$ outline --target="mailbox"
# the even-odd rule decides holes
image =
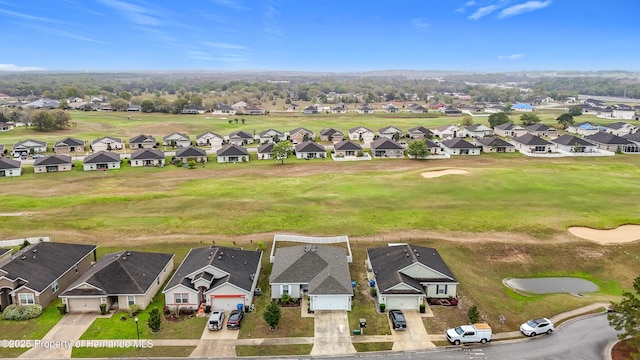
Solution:
[[[366,328],[366,320],[365,318],[361,318],[359,319],[360,327],[362,328]]]

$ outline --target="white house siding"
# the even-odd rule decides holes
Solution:
[[[423,284],[426,289],[426,294],[428,298],[441,298],[456,297],[457,288],[457,284],[445,284],[432,283],[428,284]]]
[[[424,301],[424,295],[415,295],[411,294],[403,295],[398,294],[390,295],[385,295],[383,294],[378,296],[378,301],[385,304],[386,309],[391,310],[398,309],[402,310],[409,309],[413,309],[418,310],[420,306]]]
[[[130,160],[130,164],[132,167],[149,166],[157,166],[165,163],[165,159],[152,159],[150,165],[146,165],[147,160]]]
[[[96,164],[92,163],[93,164],[83,164],[83,170],[86,171],[97,170]],[[109,162],[111,163],[107,163],[108,167],[108,169],[120,169],[120,162]]]
[[[220,309],[231,310],[236,309],[238,303],[242,303],[245,307],[251,305],[253,291],[249,292],[227,283],[206,293],[205,295],[206,303],[213,308]],[[256,274],[255,279],[259,278]]]
[[[310,310],[314,311],[319,310],[342,310],[351,311],[351,297],[347,295],[314,295],[310,297]]]
[[[21,174],[21,168],[14,168],[16,169],[12,169],[0,170],[0,177],[11,177],[20,176]]]
[[[51,167],[55,166],[58,172],[69,171],[73,168],[71,164],[65,164],[63,165],[46,165],[34,166],[34,173],[44,173],[48,172],[47,168],[51,166]],[[56,171],[50,171],[52,172],[56,172]]]
[[[78,297],[76,298],[72,297],[67,297],[67,311],[70,313],[86,313],[91,312],[96,313],[100,311],[101,298],[97,297],[96,298]]]
[[[282,296],[284,288],[288,289],[289,296],[292,298],[301,298],[300,294],[301,284],[271,284],[271,299],[278,299]]]
[[[574,152],[574,146],[568,145],[566,145],[556,144],[556,149],[572,153]],[[585,148],[585,153],[589,153],[597,151],[597,146],[593,145],[594,146],[584,146]]]
[[[198,307],[199,303],[198,296],[198,291],[182,286],[177,286],[170,291],[165,294],[165,303],[169,308],[174,309],[178,307],[182,308],[186,308],[194,310]],[[187,302],[178,304],[175,301],[175,294],[188,294]]]
[[[241,155],[243,156],[221,156],[217,157],[217,162],[220,163],[244,162],[249,162],[249,156],[245,155]]]
[[[96,153],[100,151],[108,151],[108,145],[109,144],[100,142],[101,143],[96,143],[91,146],[92,150]],[[110,146],[111,150],[121,150],[125,147],[122,143],[112,142],[114,143],[110,143]]]

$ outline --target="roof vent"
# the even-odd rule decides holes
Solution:
[[[131,256],[131,252],[127,252],[127,256]]]
[[[247,261],[244,261],[244,265],[247,265]]]
[[[409,257],[409,253],[405,253],[405,256],[408,257]]]
[[[38,250],[37,249],[33,249],[32,252],[32,253],[36,253]]]
[[[217,259],[220,260],[222,260],[222,256],[220,255],[218,255]]]
[[[211,256],[209,256],[208,255],[207,260],[210,260],[211,258]]]
[[[121,258],[123,259],[121,260],[126,260],[127,257],[125,256]]]
[[[416,254],[415,252],[416,257],[420,257],[420,254],[416,252]]]
[[[255,273],[251,273],[250,275],[250,279],[253,280],[254,280],[255,276]]]
[[[28,258],[26,256],[22,256],[21,258],[22,260],[26,260]]]

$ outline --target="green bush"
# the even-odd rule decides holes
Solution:
[[[154,307],[149,314],[148,325],[152,332],[155,333],[159,331],[161,327],[161,318],[159,309]]]
[[[61,315],[65,315],[66,313],[66,304],[60,304],[62,305],[58,305],[57,308],[60,314]]]
[[[99,305],[100,309],[100,311],[101,315],[105,315],[107,312],[106,308],[106,304],[103,303]]]
[[[370,289],[370,293],[372,297],[376,297],[377,295],[377,291],[375,287],[371,287]]]
[[[13,304],[6,307],[3,313],[4,320],[26,320],[38,317],[42,314],[42,307],[39,305],[18,306]]]
[[[419,308],[419,312],[421,313],[425,313],[426,312],[426,308],[425,304],[420,304]]]
[[[476,305],[474,305],[470,307],[467,314],[468,316],[469,321],[472,323],[477,323],[480,319],[480,314],[478,310]]]
[[[292,299],[291,299],[290,295],[286,294],[283,294],[281,297],[280,301],[283,303],[287,304],[287,303],[291,302]]]
[[[133,317],[137,315],[140,311],[139,306],[135,304],[131,304],[133,305],[130,305],[128,310],[129,316],[129,317]]]

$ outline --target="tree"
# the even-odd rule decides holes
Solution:
[[[34,126],[37,131],[51,131],[55,129],[55,118],[50,112],[41,110],[40,111],[36,111],[31,114],[31,121],[32,126]]]
[[[563,129],[565,129],[569,126],[575,123],[572,115],[568,113],[563,113],[555,120],[559,121],[557,122],[563,126]]]
[[[121,98],[117,98],[110,101],[111,108],[117,111],[123,111],[127,108],[129,104],[127,100]]]
[[[416,159],[424,158],[427,156],[428,152],[426,144],[427,143],[423,140],[415,140],[411,142],[408,145],[407,151],[408,155],[412,156]]]
[[[132,94],[126,91],[123,91],[118,94],[118,96],[122,99],[123,99],[127,101],[130,101],[132,97]]]
[[[583,109],[579,106],[573,106],[569,109],[568,113],[573,116],[578,116],[582,115],[582,113]]]
[[[263,314],[264,319],[271,328],[276,328],[280,320],[281,316],[281,310],[276,300],[272,300],[266,308]]]
[[[512,104],[510,103],[505,103],[505,104],[502,108],[503,112],[508,113],[510,113],[512,110]]]
[[[466,114],[464,115],[463,115],[461,123],[462,126],[469,126],[473,124],[473,119],[471,115]]]
[[[71,126],[71,115],[67,112],[63,110],[58,109],[50,111],[52,116],[53,114],[54,120],[55,128],[60,130],[68,128]]]
[[[503,124],[511,122],[507,114],[503,112],[497,112],[499,113],[494,113],[489,116],[488,120],[491,127],[493,128],[497,126]]]
[[[622,294],[623,299],[619,302],[612,302],[610,310],[613,310],[607,316],[610,326],[619,331],[618,337],[621,341],[628,338],[628,344],[635,349],[640,349],[640,276],[634,279],[633,287],[634,291],[623,291]],[[634,359],[640,359],[640,353],[631,354]]]
[[[540,122],[540,118],[535,114],[531,113],[525,113],[521,115],[520,120],[521,120],[523,125],[526,126],[532,125],[536,124]]]
[[[65,99],[63,99],[59,101],[58,109],[65,110],[69,108],[69,105],[67,100]]]
[[[155,105],[153,101],[149,99],[146,99],[141,102],[141,111],[146,113],[150,113],[155,111]]]
[[[289,141],[281,141],[273,145],[272,154],[275,161],[280,161],[283,165],[286,158],[292,153],[293,147],[292,143]]]
[[[148,325],[152,332],[155,333],[159,331],[161,327],[161,318],[159,309],[156,307],[154,307],[149,314]]]
[[[472,305],[469,309],[467,313],[468,318],[471,323],[477,323],[480,319],[480,314],[478,310],[476,305]]]

